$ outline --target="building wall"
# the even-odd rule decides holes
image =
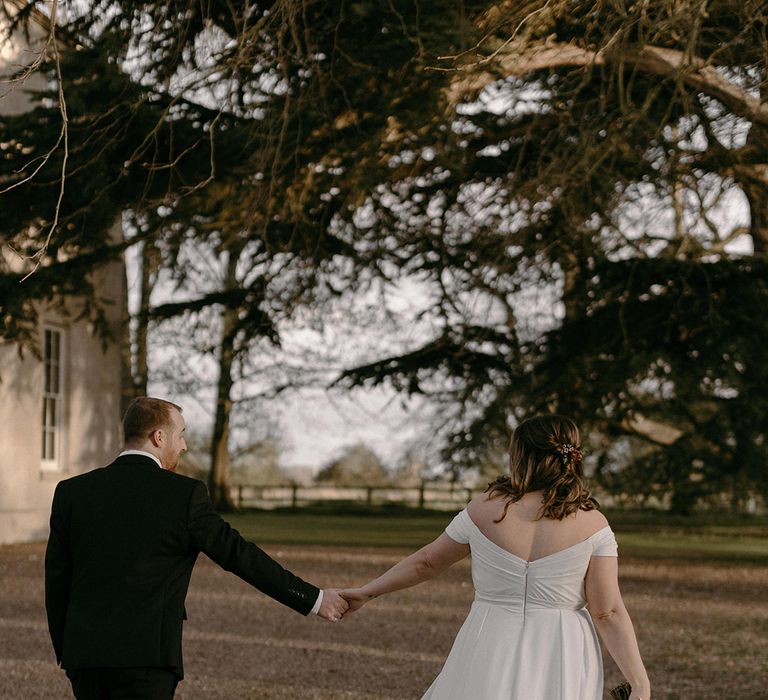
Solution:
[[[25,76],[24,80],[18,80],[18,72],[21,65],[32,65],[45,45],[47,31],[34,22],[29,23],[30,30],[28,36],[21,30],[15,31],[10,40],[6,40],[7,20],[0,14],[0,70],[0,77],[4,82],[0,83],[0,115],[13,115],[23,113],[30,108],[29,92],[44,89],[46,84],[43,78],[35,73]],[[15,10],[12,4],[4,3],[3,10],[12,14]],[[12,77],[17,79],[13,81],[8,81]]]
[[[59,480],[110,463],[120,450],[121,355],[117,343],[110,343],[104,352],[100,340],[92,335],[89,324],[41,310],[41,331],[49,324],[62,330],[63,348],[62,374],[63,378],[61,440],[57,469],[47,468],[42,460],[43,363],[28,352],[20,360],[16,346],[0,345],[0,544],[47,539],[50,506],[55,485]],[[108,313],[116,338],[120,337],[121,309],[125,292],[124,271],[121,264],[112,263],[97,274],[99,291],[104,296],[115,300]],[[77,304],[75,299],[71,310],[75,312]]]
[[[103,352],[100,339],[94,338],[86,321],[75,321],[78,309],[77,300],[71,300],[68,316],[40,307],[41,334],[46,323],[63,330],[63,376],[61,440],[57,469],[46,468],[42,460],[43,364],[28,351],[20,359],[16,345],[0,344],[0,544],[47,539],[51,499],[56,483],[63,478],[104,465],[112,460],[119,450],[120,436],[121,358],[118,345],[113,343]],[[106,309],[116,339],[121,339],[120,326],[125,295],[125,277],[123,263],[112,263],[95,273],[94,279],[99,296],[114,300]],[[0,77],[10,74],[20,63],[33,61],[46,33],[33,23],[29,45],[22,33],[17,33],[12,41],[0,44]],[[27,91],[42,88],[40,76],[33,75],[9,92],[7,84],[0,92],[0,116],[21,113],[30,107]],[[0,251],[11,270],[20,266],[7,249]],[[111,233],[116,238],[121,236],[120,226],[116,226]]]

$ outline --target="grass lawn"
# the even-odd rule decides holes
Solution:
[[[261,544],[285,544],[378,547],[417,548],[434,539],[450,521],[452,515],[443,513],[429,516],[402,515],[398,516],[375,514],[368,515],[315,513],[300,510],[293,513],[286,512],[252,511],[228,515],[227,519],[245,537]]]
[[[453,513],[414,510],[404,508],[376,509],[366,512],[358,508],[342,511],[329,512],[326,508],[308,508],[293,511],[245,511],[228,516],[228,520],[247,538],[262,544],[281,544],[380,547],[415,549],[435,538],[451,520]],[[768,565],[768,518],[705,513],[685,518],[657,512],[605,511],[619,542],[621,555],[639,558],[669,559]]]

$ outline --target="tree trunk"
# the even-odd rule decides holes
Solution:
[[[570,251],[568,251],[563,258],[562,263],[564,273],[563,300],[566,323],[575,321],[579,319],[583,311],[583,301],[580,297],[582,278],[577,255]]]
[[[233,335],[227,332],[227,326],[231,323],[229,319],[233,315],[237,317],[237,311],[227,310],[225,314],[225,326],[219,358],[219,379],[217,387],[217,397],[215,418],[211,442],[211,469],[209,479],[209,490],[214,507],[221,511],[235,511],[235,505],[231,497],[230,468],[230,459],[228,449],[229,430],[232,405],[231,392],[233,383],[231,373],[234,356]]]
[[[123,265],[122,269],[123,279],[122,307],[121,311],[122,321],[120,331],[121,377],[121,415],[125,413],[129,403],[135,396],[135,388],[132,368],[133,364],[132,343],[130,329],[130,313],[128,302],[126,269],[123,256]]]
[[[147,396],[148,370],[147,348],[150,300],[156,279],[156,271],[157,265],[155,248],[151,241],[147,240],[143,243],[141,257],[140,300],[135,337],[136,344],[134,382],[134,396]]]
[[[736,180],[741,187],[748,201],[750,208],[750,217],[749,232],[752,239],[754,254],[768,252],[768,167],[764,161],[759,164],[752,163],[752,167],[735,167]],[[763,123],[753,122],[750,127],[745,144],[745,149],[761,154],[765,154],[768,147],[768,126]],[[768,109],[765,92],[761,90],[759,102]],[[763,80],[767,76],[763,70]]]
[[[749,228],[755,254],[763,253],[768,251],[768,186],[764,183],[752,181],[748,182],[742,182],[742,187],[750,207],[750,223]]]
[[[209,480],[209,490],[214,507],[221,511],[231,511],[237,509],[231,497],[230,462],[228,444],[232,402],[231,394],[233,385],[232,372],[236,352],[235,346],[240,308],[224,308],[223,315],[223,325],[221,342],[219,350],[219,378],[217,386],[217,396],[215,417],[211,443],[211,468]],[[232,289],[237,285],[236,268],[240,250],[230,250],[226,279],[226,289]]]

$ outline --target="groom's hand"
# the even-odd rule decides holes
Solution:
[[[339,622],[349,608],[349,604],[344,598],[340,596],[337,589],[323,589],[323,598],[319,609],[316,615],[332,622]]]

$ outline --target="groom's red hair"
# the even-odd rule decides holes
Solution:
[[[143,396],[133,399],[127,409],[123,419],[124,442],[144,441],[156,430],[162,428],[168,428],[173,425],[171,411],[175,409],[182,413],[182,408],[174,403],[161,399]]]

